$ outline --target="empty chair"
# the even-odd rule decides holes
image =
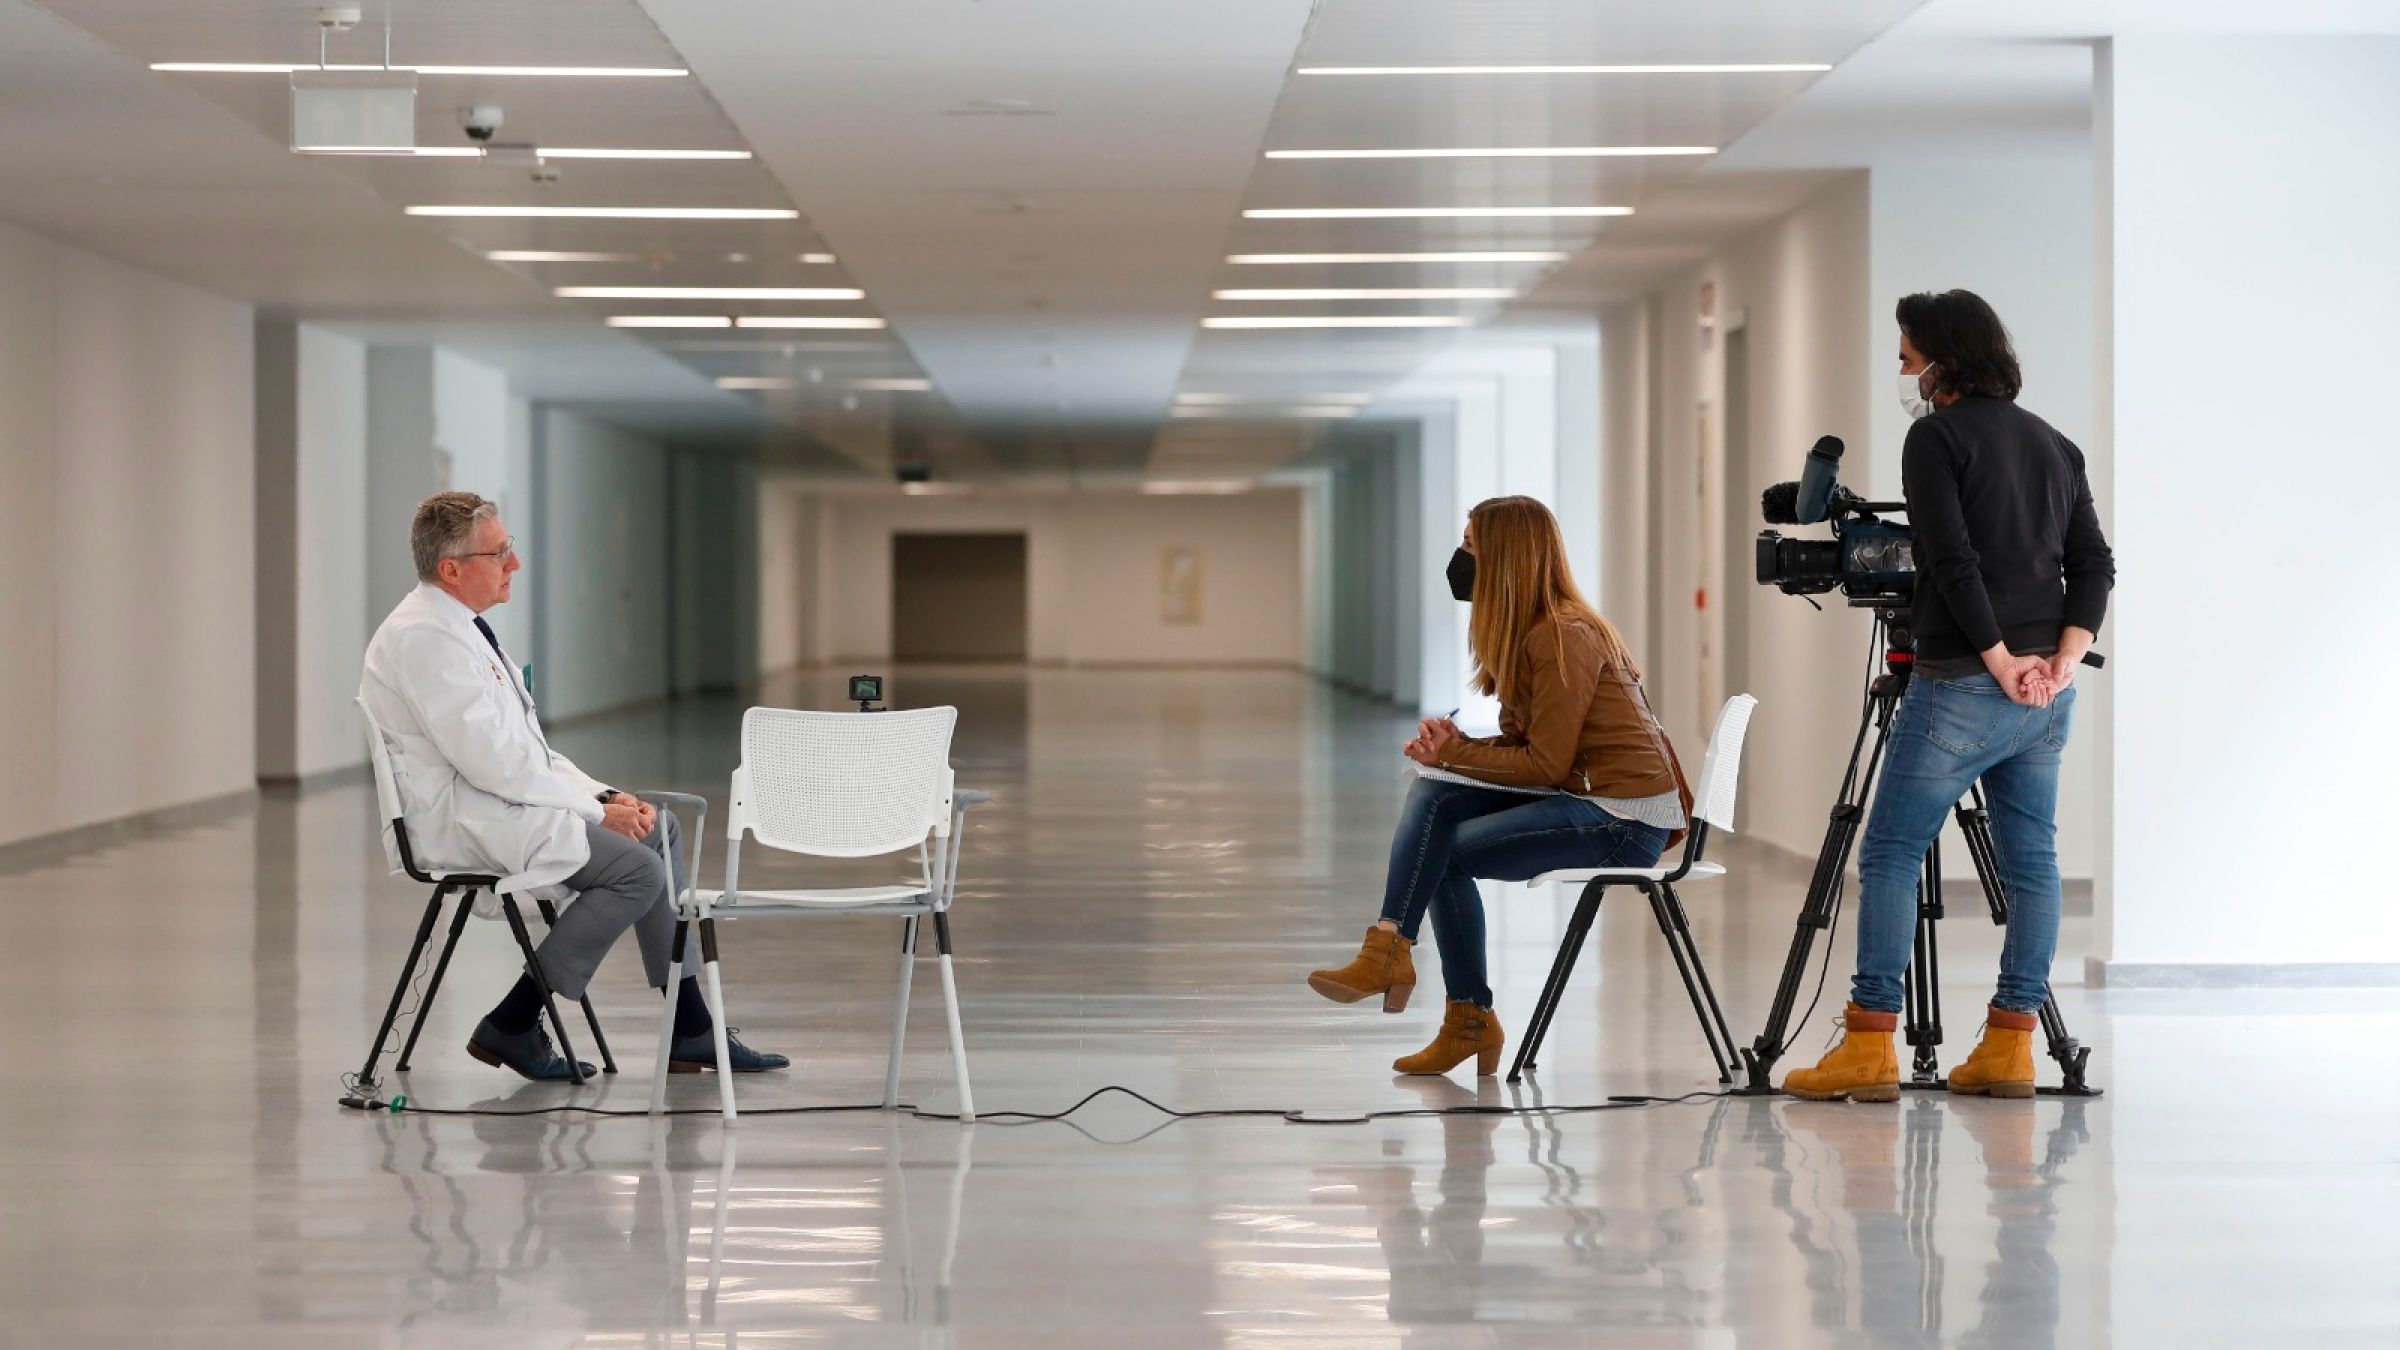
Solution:
[[[1735,1045],[1692,935],[1676,886],[1685,880],[1722,876],[1725,868],[1703,858],[1713,828],[1732,832],[1740,758],[1747,725],[1758,700],[1744,693],[1727,700],[1711,734],[1680,861],[1672,868],[1563,870],[1531,879],[1529,887],[1551,882],[1580,882],[1583,890],[1507,1078],[1515,1083],[1532,1067],[1608,887],[1628,885],[1645,893],[1707,1040],[1721,1083],[1731,1083],[1735,1062]]]
[[[884,1096],[886,1108],[895,1104],[920,921],[930,917],[935,931],[961,1119],[972,1120],[973,1108],[953,967],[948,911],[953,903],[966,807],[984,794],[958,791],[947,759],[957,711],[951,707],[867,713],[822,712],[753,707],[742,719],[740,766],[733,773],[727,819],[728,851],[722,890],[687,889],[679,898],[671,983],[684,973],[689,931],[698,926],[704,986],[714,1009],[721,1111],[728,1121],[737,1117],[724,1037],[729,1018],[718,973],[715,925],[719,917],[759,918],[898,917],[903,920],[903,942]],[[739,881],[745,838],[778,851],[825,858],[861,858],[913,851],[921,872],[914,878],[882,886],[779,890],[743,889]],[[662,1015],[658,1070],[650,1109],[663,1112],[672,1005]]]

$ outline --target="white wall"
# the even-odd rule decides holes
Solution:
[[[1112,494],[1000,499],[845,497],[828,499],[821,561],[812,588],[825,617],[824,660],[885,660],[891,651],[891,537],[900,532],[1020,532],[1027,534],[1029,659],[1042,664],[1300,664],[1304,656],[1301,635],[1300,493],[1293,489],[1266,489],[1244,495],[1144,497]],[[1200,623],[1169,625],[1160,618],[1159,591],[1163,550],[1182,544],[1197,549],[1203,561]]]
[[[2400,39],[2126,37],[2102,46],[2097,99],[2102,316],[2099,435],[2113,481],[2094,484],[2113,521],[2120,575],[2105,645],[2112,660],[2087,711],[2113,757],[2098,900],[2100,961],[2111,982],[2146,967],[2400,963],[2400,913],[2385,852],[2400,734],[2390,674],[2400,663],[2400,608],[2389,599],[2391,504],[2400,497],[2400,441],[2383,394],[2400,364],[2400,264],[2392,222],[2400,217]]]
[[[258,484],[257,542],[259,778],[294,780],[364,762],[365,754],[353,701],[358,685],[360,656],[369,635],[367,512],[367,354],[362,344],[307,324],[263,319],[257,324]]]
[[[1729,491],[1753,503],[1767,483],[1796,475],[1804,451],[1820,434],[1840,434],[1851,447],[1844,473],[1863,481],[1867,473],[1871,341],[1866,178],[1854,174],[1661,291],[1655,322],[1634,308],[1609,315],[1611,342],[1645,344],[1641,353],[1616,351],[1609,360],[1612,390],[1650,389],[1647,412],[1610,415],[1605,480],[1641,491],[1657,503],[1658,534],[1638,551],[1664,603],[1647,624],[1622,624],[1647,672],[1653,700],[1689,769],[1696,772],[1717,701],[1724,695],[1701,661],[1703,640],[1716,648],[1725,587],[1746,586],[1752,689],[1761,701],[1746,753],[1741,831],[1789,851],[1814,854],[1850,743],[1864,670],[1867,617],[1831,604],[1822,614],[1800,600],[1760,591],[1746,568],[1747,541],[1726,541],[1719,494]],[[1714,282],[1719,325],[1743,315],[1749,336],[1754,477],[1724,483],[1722,338],[1702,347],[1698,297],[1703,282]],[[1652,479],[1645,434],[1659,438],[1664,479]],[[1621,600],[1635,589],[1635,577],[1619,574],[1604,593]],[[1621,542],[1612,552],[1622,569],[1636,552]],[[1634,528],[1630,506],[1611,516],[1619,528]],[[1699,441],[1702,404],[1709,407],[1709,442]],[[1703,588],[1715,601],[1705,612],[1696,603]]]
[[[12,581],[0,591],[0,707],[0,843],[247,790],[255,778],[254,412],[251,309],[12,227],[0,226],[0,483],[0,563]]]
[[[538,534],[524,562],[539,589],[536,691],[547,718],[560,719],[665,697],[669,688],[669,458],[660,447],[603,422],[562,409],[543,409],[540,437]]]

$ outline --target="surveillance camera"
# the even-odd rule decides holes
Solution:
[[[498,105],[476,105],[461,108],[458,114],[460,123],[467,137],[479,143],[491,141],[500,129],[504,119],[503,109]]]

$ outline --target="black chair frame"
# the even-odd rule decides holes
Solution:
[[[423,871],[414,858],[405,823],[397,818],[390,822],[403,871],[414,880],[434,887],[366,1060],[357,1077],[356,1092],[362,1096],[378,1089],[375,1071],[445,900],[456,894],[456,910],[422,996],[412,1015],[412,1025],[394,1068],[405,1073],[478,893],[497,886],[499,877],[456,873],[438,877]],[[544,1007],[573,1082],[580,1087],[586,1080],[546,977],[540,966],[526,924],[513,895],[498,892],[502,910],[525,961],[526,971],[543,996]],[[580,1002],[607,1074],[619,1072],[587,993]],[[536,898],[539,911],[547,926],[556,925],[557,911],[547,898]]]
[[[1656,878],[1627,873],[1608,873],[1586,881],[1506,1079],[1518,1083],[1526,1071],[1537,1067],[1538,1052],[1563,999],[1565,987],[1597,917],[1604,895],[1611,886],[1629,886],[1646,895],[1716,1064],[1720,1084],[1732,1084],[1735,1065],[1735,1043],[1693,937],[1676,887],[1702,859],[1710,827],[1705,819],[1692,820],[1681,861],[1669,874]]]

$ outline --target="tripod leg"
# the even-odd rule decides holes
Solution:
[[[1981,787],[1976,785],[1956,809],[1958,823],[1967,841],[1994,924],[2005,927],[2011,918],[2005,883],[1998,869],[1996,845]],[[2054,995],[2045,984],[2045,998],[2039,1013],[2049,1055],[2059,1064],[2063,1075],[2058,1095],[2097,1096],[2100,1090],[2089,1087],[2086,1077],[2091,1050],[2069,1034]]]
[[[461,894],[456,913],[448,930],[444,945],[429,978],[427,986],[413,1018],[411,1029],[395,1067],[398,1072],[408,1072],[413,1053],[466,922],[471,915],[476,891],[470,890]]]
[[[1906,1010],[1906,1042],[1913,1048],[1909,1087],[1936,1088],[1943,1086],[1935,1050],[1943,1041],[1939,994],[1938,922],[1943,913],[1938,841],[1927,853],[1919,883],[1917,916],[1911,960],[1904,989]]]
[[[1527,1069],[1536,1067],[1536,1054],[1563,994],[1565,986],[1605,891],[1605,885],[1596,881],[1587,884],[1579,900],[1534,1010],[1527,1023],[1507,1077],[1508,1082],[1518,1082]]]
[[[1721,1082],[1730,1082],[1731,1074],[1729,1047],[1721,1048],[1694,973],[1692,954],[1687,954],[1669,907],[1671,891],[1661,884],[1644,887],[1654,915],[1706,1040]]]

